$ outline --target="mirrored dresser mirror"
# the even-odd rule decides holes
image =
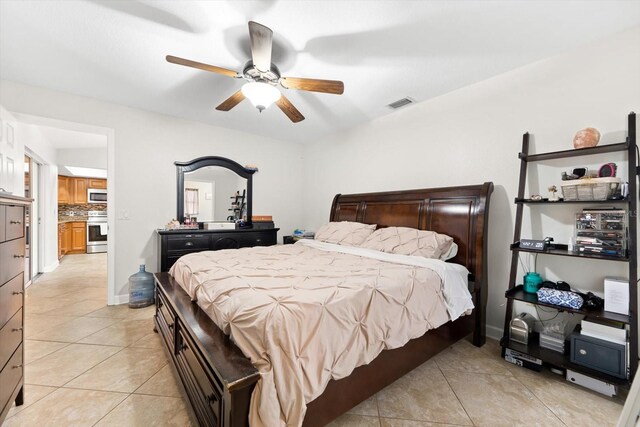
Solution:
[[[188,162],[175,162],[177,169],[177,219],[182,223],[188,218],[196,218],[198,222],[229,221],[245,220],[248,225],[251,221],[252,205],[252,176],[255,170],[245,168],[236,162],[226,158],[214,156],[208,156],[195,159]]]

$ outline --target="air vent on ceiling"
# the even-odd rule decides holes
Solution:
[[[415,102],[412,98],[408,97],[403,98],[389,104],[387,106],[393,109],[397,109],[413,103]]]

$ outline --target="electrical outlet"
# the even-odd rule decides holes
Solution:
[[[119,212],[118,219],[123,220],[129,220],[129,211],[125,209],[126,210],[122,210]]]

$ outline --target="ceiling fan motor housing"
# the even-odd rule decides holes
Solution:
[[[262,72],[257,69],[254,65],[253,61],[249,59],[243,68],[243,76],[246,80],[253,81],[262,81],[273,85],[277,85],[279,81],[281,76],[280,72],[278,68],[275,64],[271,63],[270,70],[266,72]]]

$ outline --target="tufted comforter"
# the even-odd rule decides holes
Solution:
[[[296,244],[194,253],[180,258],[170,271],[174,278],[223,331],[228,334],[259,371],[261,377],[252,396],[250,415],[250,426],[301,426],[305,414],[306,404],[322,394],[329,380],[347,377],[356,367],[369,363],[384,349],[397,348],[473,308],[466,284],[467,270],[462,266],[419,257],[386,254],[372,250],[335,245],[313,241],[301,241]]]

